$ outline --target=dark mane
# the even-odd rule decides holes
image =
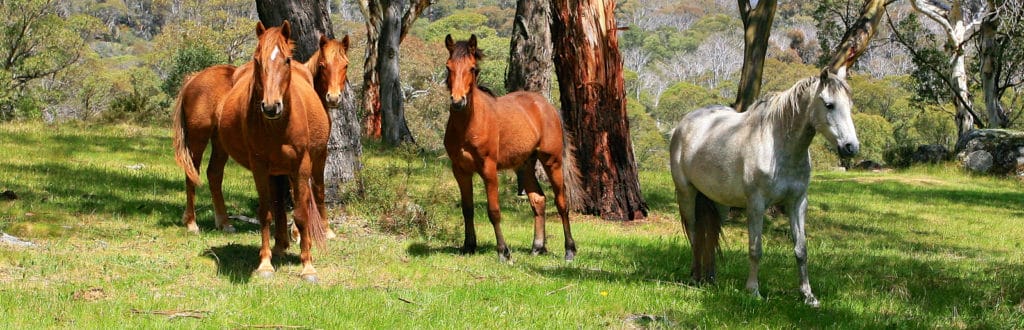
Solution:
[[[452,50],[451,59],[459,59],[472,56],[474,58],[478,61],[483,60],[484,56],[482,52],[479,48],[476,48],[472,55],[470,54],[468,45],[468,41],[459,41],[455,43],[455,45]]]
[[[495,93],[492,90],[485,86],[477,84],[477,88],[492,97],[496,97]]]

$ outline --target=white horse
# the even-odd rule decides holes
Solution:
[[[750,269],[746,287],[754,296],[759,297],[758,271],[762,250],[763,217],[765,209],[773,205],[780,205],[789,218],[800,277],[800,289],[806,304],[817,307],[819,302],[812,292],[808,279],[806,243],[804,230],[808,187],[811,169],[808,147],[816,133],[821,133],[838,151],[841,156],[848,157],[858,153],[859,144],[852,120],[850,90],[845,80],[846,70],[844,66],[835,75],[824,69],[820,76],[803,79],[788,90],[762,99],[750,107],[749,111],[740,113],[726,106],[712,106],[699,109],[685,116],[674,130],[670,148],[671,172],[674,180],[680,215],[694,254],[691,276],[697,281],[713,281],[715,273],[714,263],[721,223],[731,207],[745,207],[748,219]]]

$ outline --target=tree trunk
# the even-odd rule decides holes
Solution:
[[[369,139],[379,140],[381,136],[380,89],[380,81],[376,67],[378,58],[378,44],[383,16],[380,5],[377,0],[360,0],[360,8],[364,16],[367,35],[364,63],[362,100],[365,113],[364,124],[364,135]]]
[[[957,110],[955,117],[958,129],[958,138],[965,136],[969,131],[974,129],[975,123],[975,116],[973,112],[973,103],[969,93],[965,61],[964,44],[968,37],[980,25],[980,20],[965,21],[960,1],[953,1],[951,8],[943,8],[927,0],[912,0],[911,5],[918,11],[941,26],[947,37],[947,48],[950,53],[950,86],[954,95],[954,104]]]
[[[550,29],[551,19],[551,8],[546,3],[530,0],[518,0],[516,14],[511,37],[509,63],[505,81],[506,90],[510,92],[521,90],[537,92],[550,99],[550,73],[552,66],[551,33]]]
[[[402,7],[405,0],[360,0],[359,5],[364,16],[367,33],[367,43],[363,79],[363,108],[366,114],[364,121],[364,134],[369,138],[377,140],[382,139],[382,129],[384,118],[381,90],[381,60],[379,52],[384,41],[380,39],[383,33],[385,14],[384,9],[391,6],[397,6],[397,11],[393,13],[390,21],[393,29],[399,29],[398,41],[394,45],[396,66],[394,71],[397,72],[397,55],[398,47],[407,35],[415,21],[426,8],[431,4],[430,0],[410,0],[410,9],[402,14]],[[412,137],[405,123],[404,110],[400,110],[401,124],[408,135],[408,141],[412,142]],[[400,21],[396,22],[401,16]]]
[[[777,6],[777,0],[766,0],[758,1],[755,8],[751,8],[750,0],[738,0],[740,14],[744,27],[745,38],[744,59],[737,94],[737,98],[734,107],[737,111],[742,112],[760,96],[763,68],[767,49],[769,45],[768,41],[772,24]]]
[[[267,26],[280,26],[286,18],[293,27],[292,39],[296,42],[292,58],[304,63],[319,47],[318,39],[321,34],[333,38],[334,36],[327,8],[328,3],[324,1],[282,0],[278,1],[264,0],[257,0],[256,2],[259,19]]]
[[[399,52],[402,28],[403,0],[383,0],[381,4],[383,11],[383,17],[378,48],[380,52],[378,56],[377,67],[380,80],[381,130],[383,140],[387,145],[396,146],[405,142],[414,142],[407,125],[404,113],[403,98],[400,81]]]
[[[858,18],[845,34],[834,53],[830,62],[829,67],[835,73],[840,67],[852,65],[861,54],[868,49],[870,41],[877,31],[877,27],[882,16],[885,15],[885,11],[887,0],[868,0],[864,5]]]
[[[607,219],[626,220],[644,219],[648,208],[641,194],[628,126],[621,55],[619,51],[614,14],[615,4],[614,0],[554,0],[552,4],[553,20],[551,30],[554,43],[554,61],[559,84],[562,113],[568,131],[575,138],[577,166],[582,174],[581,182],[585,197],[580,211]]]
[[[324,173],[326,202],[335,203],[340,201],[339,191],[342,184],[355,179],[356,172],[361,168],[360,159],[362,149],[356,112],[355,100],[350,86],[346,86],[340,108],[336,111],[328,111],[331,121],[331,130],[328,145],[328,156]],[[332,28],[328,18],[326,1],[303,1],[299,0],[279,1],[257,0],[257,8],[261,21],[268,26],[279,26],[286,18],[292,25],[292,37],[296,44],[293,59],[304,62],[319,48],[319,35],[325,35],[333,38]]]
[[[998,43],[998,31],[1001,19],[997,12],[997,5],[994,0],[987,0],[989,11],[981,23],[980,30],[981,35],[980,42],[981,80],[986,108],[988,114],[989,128],[1005,128],[1008,118],[1001,101],[1003,89],[999,86],[1002,74],[1001,69],[1002,48]]]

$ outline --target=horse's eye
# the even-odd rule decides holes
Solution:
[[[476,74],[478,73],[478,68],[474,67],[473,67],[470,69],[471,73]]]
[[[835,106],[833,102],[825,102],[824,107],[829,110],[833,110]]]

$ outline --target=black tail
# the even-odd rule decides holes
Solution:
[[[721,248],[719,240],[722,232],[721,227],[721,217],[713,201],[712,201],[702,193],[698,191],[695,201],[695,216],[694,231],[696,235],[693,239],[694,259],[694,267],[691,271],[694,279],[701,282],[714,282],[716,271],[716,264],[715,259]]]

